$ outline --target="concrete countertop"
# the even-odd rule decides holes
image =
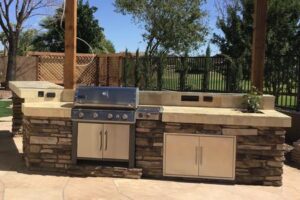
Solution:
[[[244,113],[239,110],[230,108],[211,108],[189,107],[162,106],[162,121],[165,122],[179,123],[202,124],[215,124],[244,126],[267,127],[291,127],[291,118],[275,110],[262,110],[263,113]],[[71,110],[73,106],[72,102],[41,102],[39,103],[24,103],[22,106],[22,110],[25,116],[42,117],[67,118],[71,118]]]
[[[10,82],[9,83],[9,87],[12,91],[14,93],[20,98],[24,99],[25,102],[68,102],[73,100],[74,92],[74,90],[67,90],[62,87],[62,86],[52,83],[45,81],[12,81]],[[55,94],[55,97],[47,97],[46,93],[51,93]],[[44,96],[39,96],[38,93],[40,92],[44,92]]]
[[[193,107],[185,107],[167,106],[163,106],[162,113],[162,122],[186,123],[207,124],[211,124],[234,125],[264,127],[291,127],[291,118],[275,110],[262,110],[263,113],[243,113],[240,109],[226,108],[215,108]]]
[[[34,91],[40,89],[58,89],[63,90],[63,87],[46,81],[12,81],[10,82],[9,83],[9,87],[18,97],[23,98],[23,92],[26,91],[26,92],[30,91]]]
[[[32,103],[23,103],[22,106],[22,111],[25,116],[34,117],[44,117],[63,118],[71,118],[71,110],[73,106],[73,102],[36,102]]]
[[[184,123],[233,125],[271,127],[291,127],[291,118],[273,109],[274,103],[274,97],[268,95],[264,97],[266,102],[261,114],[257,113],[244,113],[237,109],[224,107],[238,105],[242,95],[224,94],[220,95],[214,94],[190,93],[183,93],[187,95],[198,95],[202,98],[203,95],[209,95],[214,96],[215,100],[214,102],[210,103],[203,102],[185,105],[181,101],[180,106],[176,105],[180,100],[182,93],[178,92],[141,92],[140,96],[142,105],[143,104],[149,103],[155,107],[159,106],[162,107],[162,121],[165,122]],[[73,106],[74,90],[66,90],[61,86],[49,82],[41,81],[16,81],[8,83],[10,88],[18,97],[26,99],[22,106],[22,110],[25,116],[40,117],[69,118],[71,117],[71,110]],[[55,93],[55,98],[41,97],[37,96],[39,91]],[[233,104],[229,102],[236,102]],[[168,105],[171,103],[175,105]]]

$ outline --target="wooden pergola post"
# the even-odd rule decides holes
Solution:
[[[67,89],[74,89],[76,83],[75,80],[76,55],[77,49],[77,0],[68,0],[64,2],[66,2],[65,9],[66,7],[65,14],[65,54],[64,75],[64,87]]]
[[[264,68],[265,63],[265,59],[266,37],[267,15],[267,0],[255,0],[254,17],[253,39],[252,48],[252,58],[251,75],[251,79],[252,85],[256,87],[262,94],[263,92]]]

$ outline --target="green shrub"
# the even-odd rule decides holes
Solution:
[[[252,87],[249,93],[245,95],[244,96],[243,102],[243,106],[246,110],[247,112],[252,113],[257,113],[261,105],[261,99],[262,97],[260,93],[257,89],[256,87],[252,86]]]

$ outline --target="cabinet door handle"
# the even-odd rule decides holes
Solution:
[[[100,141],[99,139],[100,143],[100,150],[102,150],[102,142],[103,144],[102,139],[102,132],[101,130],[99,136],[100,134]]]
[[[105,150],[107,150],[108,137],[108,133],[106,129],[105,134]]]
[[[195,155],[196,153],[195,160],[195,164],[198,165],[198,147],[196,145],[195,150]]]
[[[200,147],[199,149],[200,153],[199,151],[200,161],[200,165],[202,165],[203,159],[203,147]]]

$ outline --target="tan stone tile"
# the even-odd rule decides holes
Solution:
[[[63,199],[62,196],[62,191],[61,189],[41,188],[10,188],[5,190],[4,199],[7,200],[58,200]]]
[[[114,184],[113,180],[115,179],[111,178],[71,178],[68,183],[64,190],[64,199],[69,200],[74,200],[101,199],[116,199],[120,200],[125,199],[123,200],[128,199],[127,197],[119,193],[119,192]]]
[[[5,185],[2,183],[1,178],[1,174],[0,176],[0,200],[4,200],[4,195]]]
[[[2,182],[5,184],[6,188],[15,188],[32,189],[41,188],[58,189],[63,188],[67,182],[67,181],[69,177],[59,176],[42,175],[19,173],[15,171],[11,171],[13,172],[8,172],[6,175],[1,178]]]

